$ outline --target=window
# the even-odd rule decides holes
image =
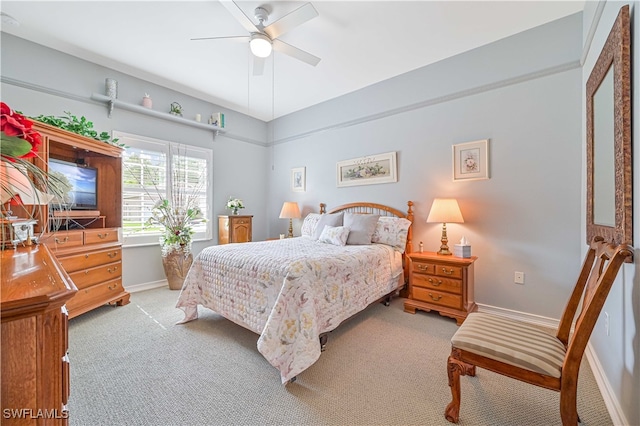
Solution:
[[[153,206],[161,198],[172,199],[172,189],[180,188],[180,193],[195,197],[206,221],[196,224],[193,241],[211,239],[211,187],[210,182],[212,174],[212,150],[204,149],[115,131],[113,137],[128,146],[123,155],[123,196],[122,203],[124,244],[127,246],[153,244],[158,243],[161,230],[160,226],[147,223]]]

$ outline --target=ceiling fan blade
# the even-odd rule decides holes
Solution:
[[[204,40],[223,39],[246,39],[251,38],[248,36],[221,36],[217,37],[208,37],[192,38],[189,40],[193,41]]]
[[[264,28],[264,32],[272,39],[276,38],[290,30],[319,15],[318,13],[311,3],[306,3],[306,4],[284,16],[271,24]]]
[[[265,62],[265,58],[255,57],[257,56],[252,55],[253,57],[253,76],[259,76],[263,75],[264,68]]]
[[[319,63],[321,59],[311,54],[300,49],[290,45],[278,39],[272,41],[273,49],[280,52],[288,55],[294,58],[304,62],[310,65],[315,66]]]
[[[257,28],[253,22],[238,6],[234,1],[228,0],[220,0],[220,2],[231,14],[248,32],[259,32],[258,28]]]

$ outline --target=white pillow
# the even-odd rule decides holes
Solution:
[[[328,225],[325,225],[318,240],[321,242],[341,246],[345,246],[349,233],[349,228],[341,226],[336,227]]]
[[[376,228],[380,216],[372,214],[363,214],[345,213],[343,221],[343,225],[349,228],[350,232],[347,241],[347,245],[370,245],[372,242],[372,236]]]
[[[301,230],[301,235],[311,237],[313,236],[318,223],[321,217],[321,215],[317,213],[309,213],[305,218],[302,225]]]
[[[336,227],[337,226],[342,226],[343,222],[344,211],[339,213],[329,214],[322,214],[317,224],[313,234],[312,233],[312,238],[319,239],[320,235],[324,229],[324,226],[327,225]]]
[[[407,220],[409,219],[387,216],[381,216],[378,221],[372,237],[372,243],[379,243],[389,245],[400,251],[402,253],[405,249],[409,227],[411,226],[411,221]]]

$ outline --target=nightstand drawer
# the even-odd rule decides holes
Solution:
[[[436,265],[432,263],[428,263],[422,262],[412,261],[412,271],[415,272],[430,274],[435,274],[436,272]]]
[[[463,268],[456,266],[452,266],[440,264],[435,267],[435,271],[436,275],[445,277],[462,279],[462,272]]]
[[[432,275],[413,274],[411,278],[413,286],[417,286],[432,289],[460,294],[462,294],[462,280],[450,279]]]
[[[426,302],[431,304],[449,307],[458,309],[462,308],[462,296],[441,292],[436,290],[426,289],[419,287],[412,287],[412,298],[416,300]]]

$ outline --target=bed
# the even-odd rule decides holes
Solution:
[[[202,306],[260,335],[257,344],[258,351],[279,371],[283,384],[294,381],[296,376],[316,362],[325,346],[327,334],[344,321],[377,301],[387,301],[406,284],[405,253],[412,252],[411,224],[413,220],[412,204],[409,200],[407,213],[377,203],[350,203],[327,211],[322,203],[319,214],[311,213],[304,218],[301,237],[276,240],[211,246],[205,249],[194,259],[176,304],[186,314],[181,324],[198,318],[198,306]]]

